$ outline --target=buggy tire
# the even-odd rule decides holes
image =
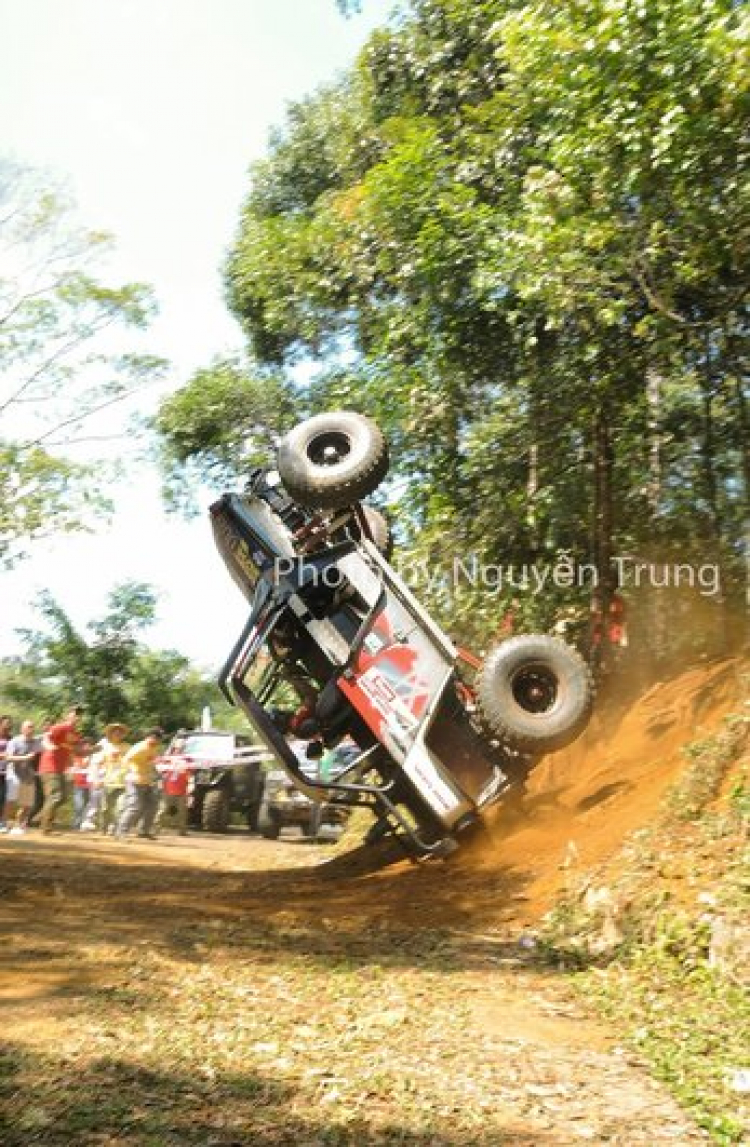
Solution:
[[[202,824],[203,802],[204,798],[202,793],[199,798],[194,798],[188,809],[188,827],[195,829],[202,829]]]
[[[390,559],[393,549],[393,536],[387,519],[380,511],[370,506],[362,506],[362,510],[375,547],[386,559]]]
[[[278,473],[288,494],[302,505],[322,511],[343,509],[372,494],[386,475],[388,468],[388,448],[381,431],[373,421],[361,414],[350,412],[333,412],[315,416],[299,424],[279,444],[277,456]]]
[[[246,821],[248,829],[251,833],[258,832],[258,828],[260,808],[260,804],[256,801],[248,805],[245,810]]]
[[[224,833],[228,830],[230,817],[230,801],[224,790],[210,790],[205,796],[202,807],[201,821],[202,827],[205,831],[215,833]]]
[[[478,674],[477,699],[482,722],[489,733],[511,748],[534,755],[561,749],[577,738],[588,722],[593,704],[593,686],[587,665],[577,652],[563,642],[545,635],[522,635],[502,642],[491,649]]]
[[[310,810],[310,817],[308,821],[302,825],[302,831],[304,836],[310,839],[316,839],[319,835],[323,820],[323,811],[321,805],[314,803]]]
[[[277,840],[280,834],[281,828],[280,820],[271,812],[265,799],[261,805],[258,815],[258,831],[263,838],[270,840]]]

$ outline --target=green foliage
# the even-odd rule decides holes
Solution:
[[[706,965],[708,940],[706,924],[690,920],[680,914],[663,919],[658,941],[639,950],[628,967],[606,977],[587,975],[582,986],[588,998],[595,1001],[610,1020],[629,1030],[634,1047],[648,1060],[655,1074],[670,1086],[678,1100],[691,1111],[700,1126],[708,1131],[713,1142],[724,1145],[744,1142],[744,1127],[737,1109],[737,1097],[731,1090],[732,1077],[747,1061],[747,1033],[750,1028],[750,1005],[747,992],[739,985],[727,980]]]
[[[82,230],[75,221],[71,202],[40,176],[0,157],[0,416],[0,564],[23,555],[31,540],[57,532],[85,528],[109,505],[99,490],[103,467],[72,463],[67,451],[76,440],[85,421],[162,375],[165,363],[156,357],[118,347],[123,331],[143,331],[155,311],[149,288],[136,282],[113,287],[93,273],[112,246],[105,234]]]
[[[289,428],[293,422],[294,396],[291,387],[279,376],[263,369],[251,374],[237,360],[220,360],[207,369],[198,371],[188,383],[162,402],[153,424],[160,437],[162,469],[165,477],[167,499],[173,504],[189,507],[192,494],[191,479],[201,477],[217,485],[264,461],[269,447],[275,438]]]
[[[204,705],[223,711],[217,687],[192,666],[187,658],[173,650],[150,650],[139,637],[156,619],[157,599],[149,585],[129,581],[114,588],[109,597],[108,610],[103,616],[88,623],[85,633],[77,629],[61,606],[48,593],[41,596],[38,607],[45,626],[42,630],[24,633],[26,656],[0,662],[0,692],[5,699],[4,705],[17,722],[30,716],[39,722],[46,717],[56,717],[73,702],[85,706],[85,731],[96,734],[108,721],[119,720],[138,732],[158,724],[169,731],[197,725]]]
[[[702,815],[712,800],[717,796],[728,769],[737,759],[746,742],[750,728],[750,714],[739,713],[729,718],[720,732],[710,737],[695,741],[686,747],[685,753],[690,765],[667,794],[664,815],[678,820],[689,821]]]
[[[750,774],[747,770],[739,776],[732,788],[730,795],[730,806],[740,825],[746,834],[750,835]]]
[[[91,520],[92,514],[106,512],[111,504],[93,485],[93,467],[81,465],[51,453],[39,445],[24,447],[20,443],[0,443],[0,562],[9,563],[20,554],[16,542],[80,529]]]
[[[312,408],[351,405],[379,417],[394,444],[393,454],[407,487],[398,500],[402,544],[415,560],[430,559],[436,547],[493,562],[554,560],[562,551],[607,573],[609,552],[722,563],[728,593],[741,597],[743,524],[750,477],[748,412],[745,392],[747,187],[742,139],[746,115],[747,10],[727,0],[550,5],[542,0],[413,0],[397,22],[374,33],[350,73],[289,109],[285,125],[271,136],[267,158],[257,164],[226,273],[228,297],[258,362],[290,369],[304,356],[319,361],[322,370],[303,396]],[[555,593],[551,604],[525,603],[529,617],[579,603]],[[473,599],[458,616],[461,625],[476,612]]]

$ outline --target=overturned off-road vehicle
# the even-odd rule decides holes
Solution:
[[[587,667],[576,652],[549,636],[517,636],[493,646],[482,661],[458,649],[421,606],[388,561],[389,535],[383,516],[360,502],[376,490],[388,470],[388,449],[379,428],[367,417],[347,411],[315,416],[297,426],[278,446],[275,468],[253,470],[244,493],[226,493],[210,508],[216,543],[233,578],[251,606],[248,620],[220,676],[225,695],[242,709],[282,768],[311,799],[370,808],[374,816],[370,837],[392,833],[413,856],[446,856],[482,824],[486,809],[503,802],[516,802],[528,775],[543,754],[570,743],[582,731],[590,715],[592,694]],[[313,781],[286,739],[292,733],[307,740],[312,758],[349,736],[361,751],[336,779]],[[280,708],[293,715],[285,727],[276,719]]]

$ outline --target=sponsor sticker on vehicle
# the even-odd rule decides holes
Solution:
[[[371,667],[358,678],[358,685],[372,705],[383,718],[388,728],[396,732],[412,730],[418,726],[418,720],[399,696],[390,682],[376,667]]]
[[[421,745],[417,745],[412,752],[408,754],[403,764],[404,771],[418,784],[424,796],[438,813],[443,815],[450,814],[460,806],[460,802],[450,787],[440,776]]]

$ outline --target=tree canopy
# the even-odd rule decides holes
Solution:
[[[154,428],[159,436],[161,461],[165,480],[165,491],[169,503],[190,513],[194,507],[195,484],[200,480],[208,480],[215,486],[232,481],[240,467],[262,463],[275,439],[290,427],[294,420],[295,396],[290,383],[277,371],[250,367],[238,359],[219,359],[206,368],[198,371],[188,383],[163,401],[153,421]]]
[[[157,598],[152,588],[143,582],[124,582],[112,588],[105,613],[79,629],[52,595],[43,594],[37,602],[42,628],[24,632],[25,655],[0,661],[0,686],[6,705],[18,720],[31,716],[40,721],[58,716],[74,703],[84,706],[86,732],[98,733],[107,722],[118,720],[138,732],[157,725],[169,731],[197,726],[204,706],[209,704],[220,724],[236,720],[214,683],[176,650],[156,650],[146,647],[144,634],[157,618]]]
[[[600,573],[600,609],[617,588],[612,556],[721,563],[730,597],[743,580],[743,533],[750,479],[746,385],[747,305],[747,8],[730,0],[599,0],[593,3],[505,0],[413,0],[389,26],[374,33],[349,73],[289,108],[285,124],[273,133],[266,158],[256,164],[226,273],[228,299],[260,367],[289,372],[303,359],[319,362],[318,378],[298,396],[300,411],[346,404],[375,415],[389,432],[406,489],[398,501],[405,541],[413,557],[433,562],[449,550],[493,562],[593,561]],[[486,621],[485,607],[470,593],[443,601],[447,615],[468,631]],[[577,588],[522,602],[529,619],[548,623],[560,606],[581,596]]]

